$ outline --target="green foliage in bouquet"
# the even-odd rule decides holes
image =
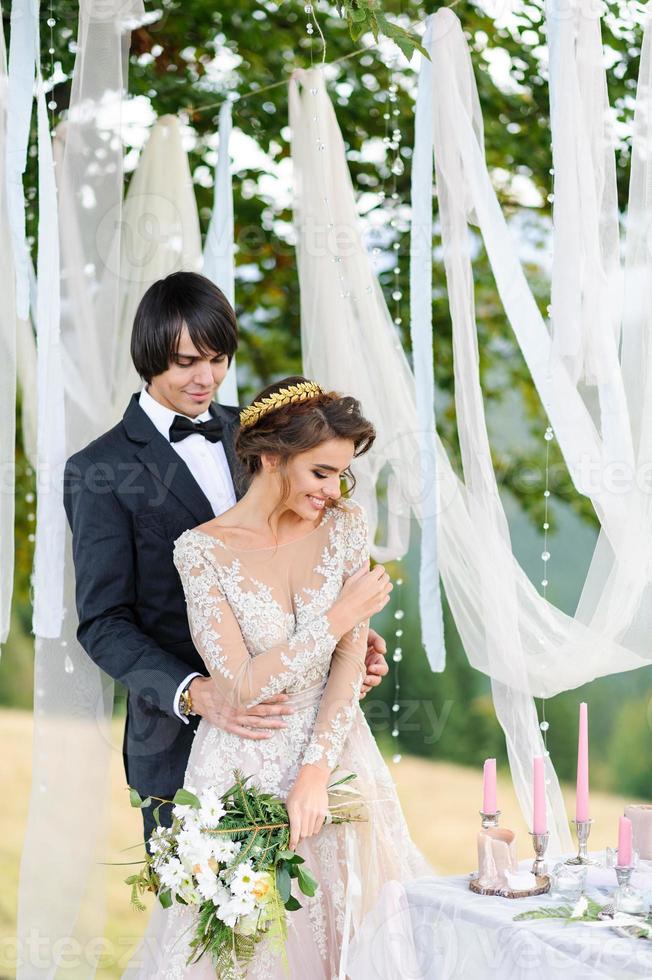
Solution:
[[[225,980],[235,980],[253,956],[257,942],[264,937],[284,960],[287,931],[287,914],[303,907],[291,890],[294,878],[302,895],[313,897],[319,885],[300,855],[289,849],[290,825],[285,802],[250,785],[250,778],[235,770],[233,786],[219,796],[210,789],[199,795],[187,786],[179,790],[171,801],[150,797],[143,800],[135,789],[130,788],[131,805],[142,809],[159,800],[153,814],[157,826],[151,838],[143,867],[124,881],[131,887],[131,905],[138,910],[146,910],[141,897],[147,890],[155,893],[163,907],[170,908],[174,902],[197,907],[197,923],[188,964],[195,963],[206,953],[210,956],[218,975]],[[364,819],[359,810],[363,800],[354,789],[344,786],[356,777],[351,774],[329,785],[329,822],[336,824]],[[160,825],[160,807],[166,802],[174,805],[172,826],[168,828]]]

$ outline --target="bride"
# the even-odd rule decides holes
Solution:
[[[192,638],[218,688],[235,705],[252,705],[285,691],[289,696],[288,727],[270,732],[266,740],[250,741],[200,721],[185,775],[185,785],[200,793],[210,786],[222,794],[231,785],[234,768],[243,771],[257,787],[285,799],[289,815],[291,842],[315,874],[320,886],[312,899],[301,896],[303,908],[289,915],[287,948],[290,976],[321,980],[345,976],[344,961],[350,933],[374,904],[385,881],[405,880],[431,871],[409,836],[393,782],[359,706],[370,618],[387,604],[392,586],[382,565],[369,570],[368,530],[363,508],[341,492],[341,479],[353,480],[349,467],[353,458],[370,450],[376,434],[354,398],[325,391],[305,378],[292,377],[266,388],[242,416],[235,450],[250,481],[247,492],[235,506],[210,522],[182,534],[175,543],[174,561],[183,583]],[[196,925],[192,908],[178,904],[164,910],[157,902],[145,936],[124,976],[206,979],[216,976],[208,955],[192,966],[186,966]],[[368,819],[359,823],[325,826],[328,786],[335,772],[356,774],[355,786],[365,799]],[[246,972],[247,979],[287,977],[281,958],[262,939]]]

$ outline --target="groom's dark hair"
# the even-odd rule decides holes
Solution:
[[[143,295],[136,312],[131,339],[131,356],[138,374],[147,382],[168,369],[176,352],[184,323],[196,350],[203,356],[226,354],[230,363],[238,345],[238,333],[235,312],[223,292],[207,278],[197,273],[180,271],[154,282]]]

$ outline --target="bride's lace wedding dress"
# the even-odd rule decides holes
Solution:
[[[345,579],[369,560],[365,511],[354,501],[345,500],[326,510],[316,528],[297,540],[275,547],[245,550],[227,546],[219,536],[189,529],[175,541],[174,561],[184,586],[192,638],[216,684],[234,704],[252,705],[285,691],[295,712],[287,717],[288,726],[266,740],[252,741],[224,732],[201,719],[186,770],[185,783],[199,792],[210,786],[223,793],[232,783],[233,769],[241,770],[262,790],[286,798],[303,763],[357,775],[354,785],[369,804],[367,822],[325,827],[319,834],[300,843],[298,850],[321,885],[313,899],[297,894],[304,908],[289,915],[287,950],[291,978],[331,980],[340,976],[340,956],[345,938],[374,903],[384,882],[412,878],[432,871],[410,839],[391,776],[379,752],[358,701],[365,670],[368,624],[361,624],[336,642],[325,615],[338,597]],[[196,923],[192,909],[178,904],[166,910],[156,904],[142,942],[124,976],[213,980],[216,974],[207,955],[191,968],[185,965]],[[245,976],[251,980],[274,980],[288,977],[283,965],[262,940]]]

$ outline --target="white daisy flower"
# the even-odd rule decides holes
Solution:
[[[210,843],[210,850],[212,855],[221,863],[226,864],[230,864],[241,849],[241,842],[231,840],[225,836],[219,835],[214,837],[206,836]]]
[[[207,827],[216,828],[226,811],[218,794],[214,791],[208,790],[201,798],[201,807],[198,813],[198,819],[202,826]]]
[[[244,861],[238,865],[232,877],[229,882],[229,886],[232,892],[236,896],[242,897],[252,894],[257,876],[253,869],[250,861]]]
[[[226,903],[218,907],[218,914],[221,920],[232,929],[241,917],[249,915],[255,910],[255,902],[251,897],[241,896],[232,896]]]
[[[218,893],[221,883],[215,873],[210,867],[204,866],[195,874],[196,887],[204,899],[210,900],[214,900]]]
[[[175,892],[180,888],[186,874],[182,864],[177,858],[173,857],[167,862],[162,865],[159,871],[159,876],[163,886],[170,889]]]

